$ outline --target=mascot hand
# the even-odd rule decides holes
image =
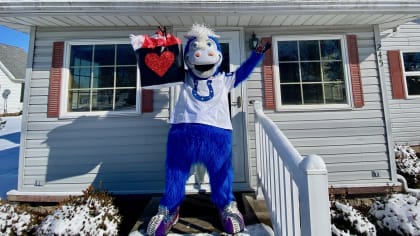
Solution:
[[[263,54],[268,50],[271,48],[271,44],[272,43],[268,42],[263,46],[260,42],[259,46],[258,44],[255,50],[255,52],[259,54]]]

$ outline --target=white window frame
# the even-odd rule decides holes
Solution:
[[[404,62],[404,58],[403,54],[406,53],[420,53],[420,50],[408,50],[406,51],[400,51],[401,65],[403,76],[403,78],[405,97],[409,99],[416,99],[420,98],[420,95],[409,95],[408,93],[407,76],[420,76],[420,71],[412,71],[406,72]]]
[[[349,64],[349,60],[347,50],[347,44],[346,35],[295,35],[277,36],[273,36],[272,40],[273,48],[272,46],[273,54],[273,68],[275,91],[276,107],[276,111],[292,111],[329,110],[352,109],[353,100],[351,91],[351,80]],[[344,80],[346,88],[346,97],[347,103],[339,104],[321,104],[299,105],[283,105],[281,99],[280,79],[279,70],[278,50],[277,41],[288,41],[311,40],[327,40],[329,39],[336,40],[340,40],[342,53]]]
[[[74,118],[82,116],[96,116],[100,117],[119,116],[137,116],[141,114],[141,97],[140,74],[137,66],[136,81],[136,109],[131,111],[90,111],[76,112],[68,111],[69,102],[68,96],[70,69],[71,46],[82,45],[90,46],[93,45],[107,45],[126,44],[130,44],[129,40],[125,39],[111,39],[109,40],[71,40],[65,42],[64,53],[63,71],[61,87],[60,100],[60,118]]]

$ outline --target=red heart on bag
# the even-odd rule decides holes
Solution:
[[[164,74],[165,74],[174,62],[175,58],[174,54],[170,51],[165,51],[159,56],[158,54],[154,53],[150,53],[145,56],[145,64],[153,71],[162,78]]]

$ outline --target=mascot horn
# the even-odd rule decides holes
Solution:
[[[229,110],[228,95],[229,91],[237,86],[247,78],[263,57],[264,52],[272,45],[259,46],[243,64],[234,73],[226,73],[218,71],[223,58],[217,35],[210,29],[203,25],[195,24],[186,35],[187,41],[184,53],[184,61],[188,68],[184,82],[181,87],[178,101],[170,120],[171,126],[168,136],[167,145],[165,190],[158,209],[158,213],[148,222],[147,235],[166,235],[179,218],[179,207],[185,196],[185,185],[190,173],[190,169],[193,164],[201,164],[205,166],[209,175],[211,188],[211,200],[218,207],[223,227],[226,233],[233,234],[243,231],[244,227],[244,220],[237,207],[232,190],[233,173],[232,162],[232,127]]]

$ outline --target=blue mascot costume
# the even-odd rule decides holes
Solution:
[[[203,25],[195,24],[186,35],[187,41],[184,53],[184,62],[188,68],[184,82],[181,87],[178,101],[170,120],[171,126],[168,136],[167,145],[165,190],[159,206],[158,212],[149,223],[146,235],[166,235],[179,218],[179,207],[185,196],[185,185],[190,173],[191,165],[199,163],[206,167],[210,179],[211,191],[211,199],[219,210],[222,223],[225,231],[230,234],[241,232],[244,228],[243,218],[237,207],[232,190],[233,173],[232,162],[232,126],[229,111],[228,92],[246,79],[261,60],[265,51],[270,48],[270,44],[258,47],[244,63],[233,73],[218,72],[222,61],[221,47],[217,39],[218,37],[212,30]]]

